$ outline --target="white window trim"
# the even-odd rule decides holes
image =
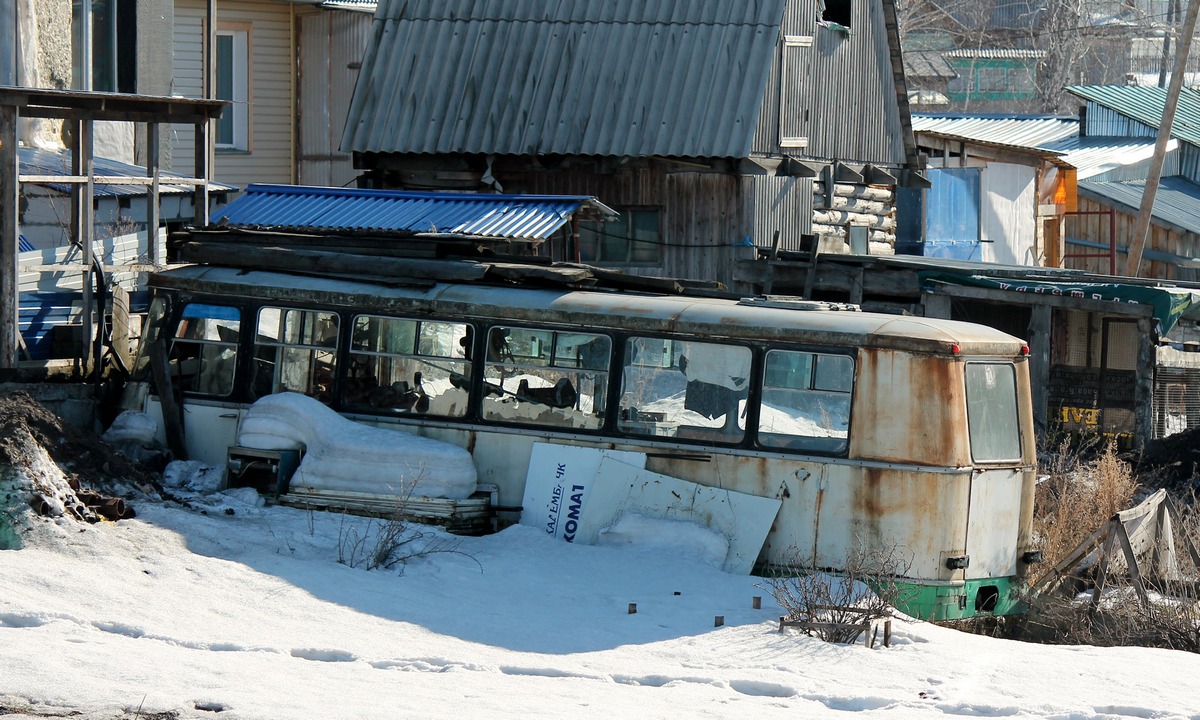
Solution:
[[[231,37],[234,43],[232,48],[234,69],[232,75],[232,98],[226,98],[233,102],[226,111],[232,113],[233,125],[233,141],[229,143],[215,142],[215,148],[222,150],[247,151],[251,150],[250,135],[249,104],[251,92],[250,84],[251,32],[248,24],[240,24],[235,27],[217,27],[217,36]]]
[[[784,116],[788,105],[785,101],[786,95],[794,85],[798,87],[798,83],[791,83],[791,73],[801,72],[799,68],[792,67],[788,61],[789,49],[796,48],[810,48],[814,45],[812,36],[790,36],[784,36],[781,51],[780,72],[779,119],[779,143],[781,148],[807,148],[809,143],[808,136],[785,136],[785,130],[789,124]]]

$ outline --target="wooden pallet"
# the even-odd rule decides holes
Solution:
[[[494,499],[496,491],[487,485],[466,499],[433,498],[424,496],[401,498],[393,496],[351,492],[332,492],[301,488],[293,488],[276,500],[277,504],[304,509],[347,513],[362,516],[404,520],[443,527],[449,532],[461,535],[482,535],[495,531]]]

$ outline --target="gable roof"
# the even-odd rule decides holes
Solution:
[[[431,192],[250,184],[244,193],[215,214],[210,227],[283,230],[307,232],[357,232],[385,235],[409,236],[420,233],[540,241],[549,237],[579,212],[594,218],[616,218],[616,213],[593,197],[581,196],[502,195],[477,193]]]
[[[691,157],[748,157],[776,48],[786,0],[697,0],[663,3],[640,0],[492,0],[381,0],[347,119],[341,149],[354,152]]]
[[[1139,86],[1069,86],[1064,89],[1079,97],[1154,128],[1161,126],[1167,95],[1167,88]],[[1185,87],[1181,88],[1172,129],[1172,136],[1193,144],[1200,145],[1200,91]]]

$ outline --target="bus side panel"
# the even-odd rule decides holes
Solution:
[[[970,557],[967,578],[979,578],[1013,576],[1017,573],[1016,561],[1018,553],[1020,521],[1024,480],[1024,471],[1012,469],[997,469],[979,472],[972,481],[969,525],[967,539],[967,550]]]
[[[185,443],[189,460],[199,461],[209,466],[222,468],[226,465],[229,446],[236,444],[237,429],[246,410],[244,406],[228,403],[209,403],[189,398],[182,404]],[[144,411],[157,422],[157,441],[166,444],[161,404],[157,396],[147,397]]]
[[[947,569],[945,557],[965,554],[970,486],[970,473],[922,472],[914,469],[858,467],[850,469],[848,482],[839,487],[832,485],[820,516],[822,545],[830,549],[829,562],[845,559],[835,556],[837,546],[853,547],[857,543],[863,550],[882,551],[884,561],[911,562],[908,568],[893,568],[904,576],[946,581],[962,579],[962,571]]]
[[[850,434],[851,457],[855,459],[910,463],[946,467],[964,467],[971,464],[966,414],[965,384],[962,363],[948,357],[920,355],[878,348],[861,348]]]

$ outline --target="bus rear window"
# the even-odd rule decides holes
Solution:
[[[1009,461],[1019,461],[1022,455],[1016,387],[1016,367],[1010,363],[999,363],[973,362],[966,364],[967,408],[972,457],[975,462],[983,463]]]

